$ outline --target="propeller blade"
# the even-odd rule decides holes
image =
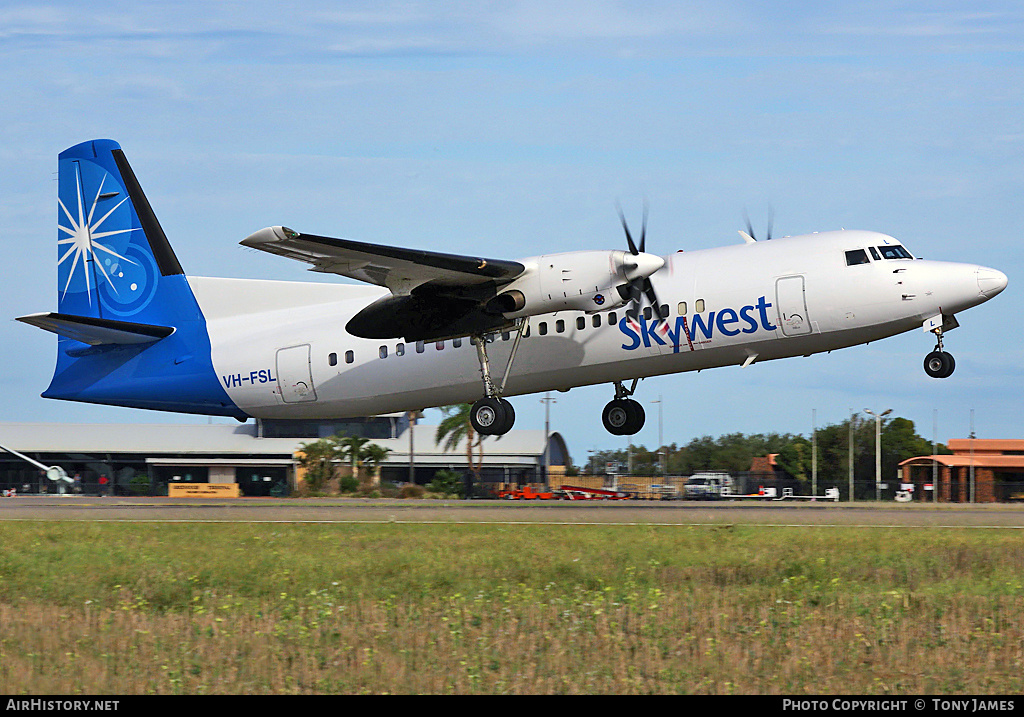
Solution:
[[[620,206],[618,208],[618,213],[627,239],[627,243],[631,254],[636,255],[640,252],[633,240],[623,213]]]
[[[663,315],[662,306],[659,301],[650,279],[649,278],[644,280],[644,292],[653,309],[654,315],[660,320],[667,318]]]
[[[746,210],[744,210],[744,217],[747,229],[747,233],[750,237],[756,241],[756,237],[750,220]]]
[[[645,200],[643,209],[642,230],[639,246],[640,253],[645,252],[646,234],[646,228],[648,213],[648,206]]]
[[[772,234],[774,214],[774,210],[770,208],[769,213],[768,225],[767,230],[767,240],[772,240]]]

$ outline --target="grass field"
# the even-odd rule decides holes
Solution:
[[[0,525],[0,694],[518,693],[887,694],[1016,694],[1024,690],[1024,538],[1018,530],[708,527],[409,525],[105,524],[24,522]]]

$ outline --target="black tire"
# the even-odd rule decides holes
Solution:
[[[606,404],[602,412],[602,421],[606,430],[613,435],[626,435],[625,430],[628,426],[631,414],[625,399],[616,399]]]
[[[631,399],[615,399],[607,404],[602,413],[602,421],[607,431],[614,435],[632,435],[638,433],[642,428],[645,422],[645,413],[641,404]]]
[[[505,419],[500,430],[494,435],[503,435],[511,430],[515,421],[515,412],[511,403],[504,399],[499,399],[500,402],[505,412]]]
[[[632,399],[628,399],[632,413],[632,419],[630,423],[630,430],[628,430],[626,435],[633,435],[641,431],[645,423],[645,412],[642,405],[638,402]]]
[[[507,420],[505,408],[500,399],[485,397],[475,402],[470,411],[470,421],[475,431],[482,435],[498,435]]]
[[[933,378],[946,378],[952,374],[955,368],[955,361],[952,355],[946,352],[934,351],[925,356],[924,367],[926,373]]]

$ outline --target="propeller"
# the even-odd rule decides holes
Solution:
[[[740,232],[746,241],[748,238],[750,243],[756,242],[756,237],[749,217],[746,211],[744,209],[744,217],[747,229],[747,232]],[[768,220],[766,240],[770,241],[772,237],[773,219],[774,211],[769,209],[769,216]]]
[[[649,276],[661,266],[654,268],[650,267],[652,257],[648,257],[645,252],[646,244],[646,228],[648,209],[646,201],[643,208],[643,219],[639,244],[635,243],[621,207],[617,207],[619,216],[625,233],[628,247],[631,254],[636,258],[635,267],[631,267],[634,272],[642,267],[647,271],[642,271],[628,281],[623,292],[620,288],[620,293],[630,302],[631,306],[626,312],[627,316],[636,322],[643,307],[643,300],[646,298],[658,320],[656,328],[660,328],[660,324],[668,318],[662,308]],[[658,258],[662,266],[665,262]]]

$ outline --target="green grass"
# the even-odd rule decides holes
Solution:
[[[416,525],[104,524],[25,522],[0,524],[0,688],[4,694],[273,693],[691,693],[872,694],[1019,693],[1024,687],[1024,537],[1017,531],[706,527]]]

